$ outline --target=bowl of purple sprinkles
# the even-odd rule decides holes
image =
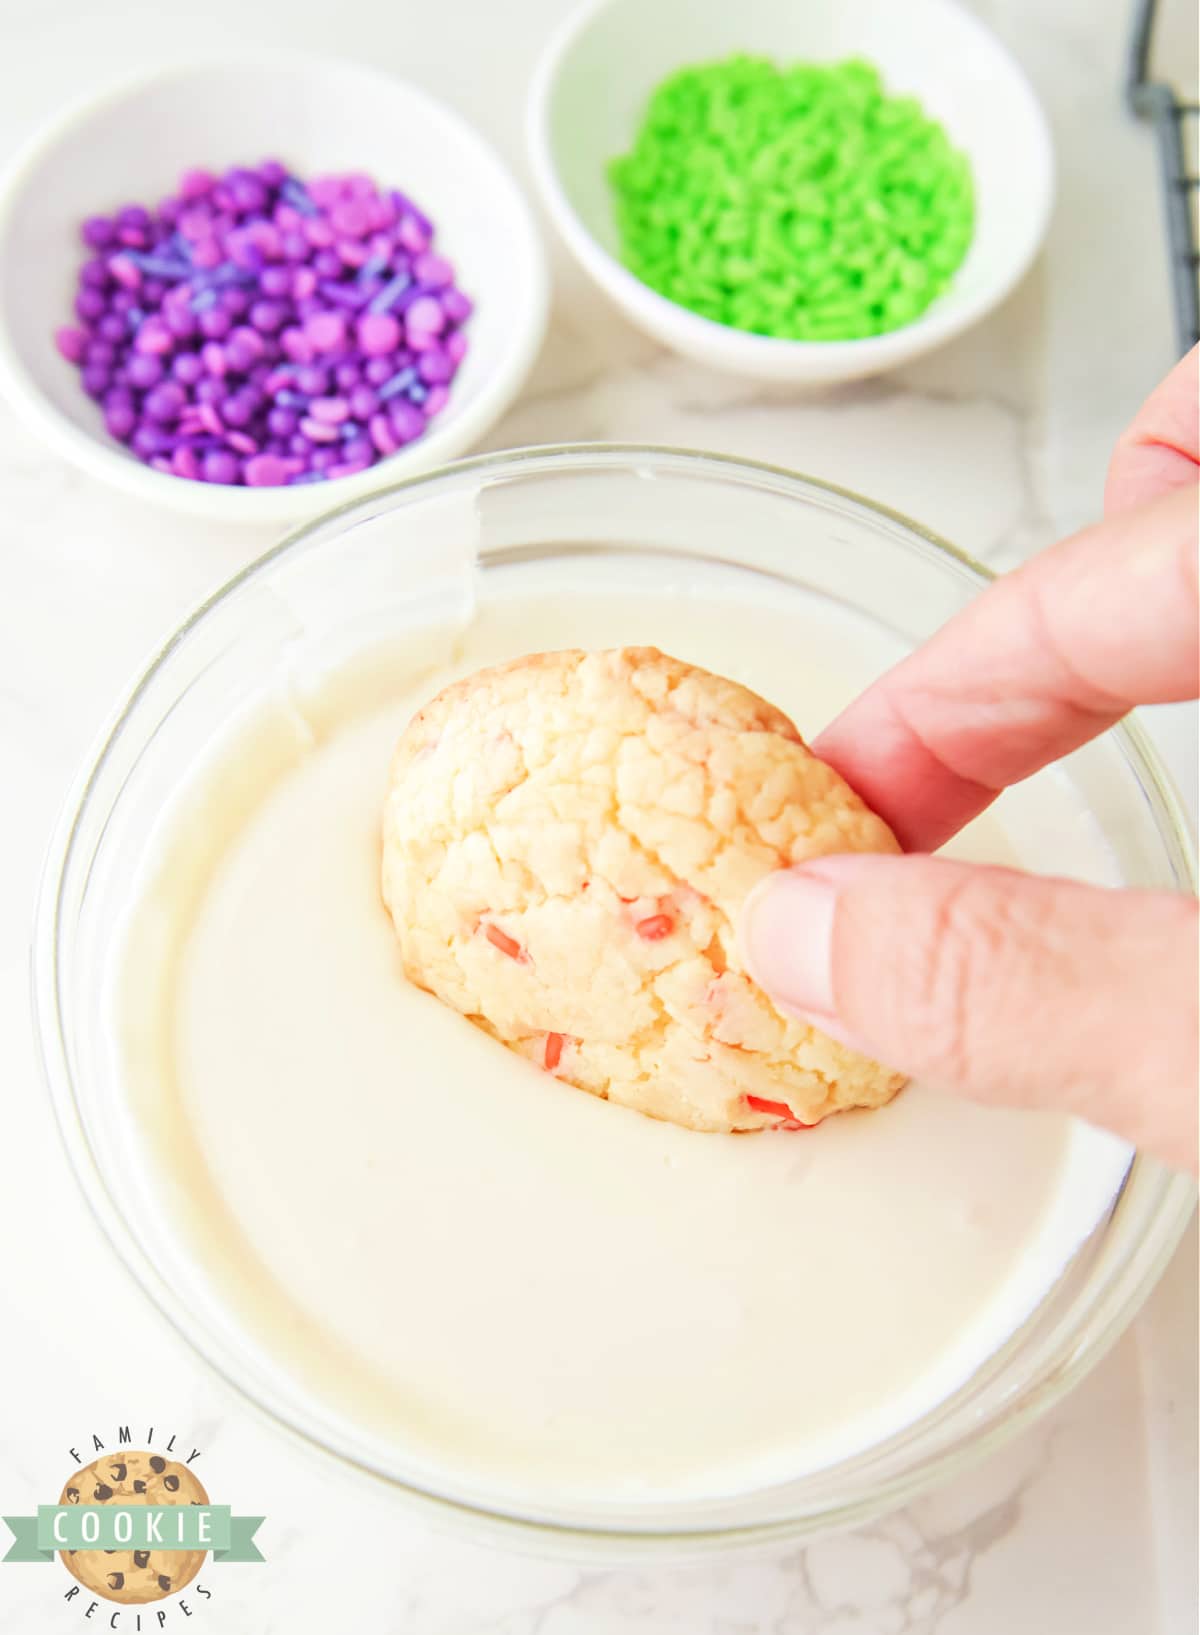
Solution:
[[[21,416],[88,473],[154,502],[226,520],[266,523],[297,519],[452,458],[480,439],[518,393],[540,346],[548,304],[544,255],[530,212],[507,170],[469,125],[421,91],[372,69],[287,54],[186,65],[129,83],[62,116],[16,159],[0,187],[0,386]]]

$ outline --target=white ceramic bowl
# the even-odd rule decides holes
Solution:
[[[1027,270],[1045,234],[1053,197],[1053,151],[1046,119],[1024,75],[1005,49],[976,19],[949,0],[742,0],[730,5],[700,4],[693,0],[593,0],[570,18],[547,48],[534,79],[528,127],[532,164],[545,204],[575,257],[640,328],[675,351],[722,370],[760,379],[822,384],[875,374],[902,364],[968,328],[1001,302]],[[977,218],[974,241],[949,290],[913,323],[886,335],[853,341],[809,343],[752,335],[693,314],[650,289],[621,265],[606,164],[630,147],[649,94],[662,77],[685,65],[726,57],[738,51],[781,61],[831,62],[859,55],[878,66],[890,93],[915,95],[968,156],[974,174]]]
[[[457,456],[484,434],[517,394],[542,342],[548,301],[544,251],[530,210],[504,165],[468,124],[419,89],[367,67],[297,54],[275,53],[184,64],[128,81],[61,115],[16,158],[0,185],[0,386],[18,413],[74,464],[144,500],[228,522],[270,524],[299,520]],[[130,201],[152,203],[173,190],[183,169],[254,162],[276,156],[303,175],[359,169],[410,194],[436,222],[438,248],[453,260],[460,284],[477,304],[467,327],[471,345],[446,407],[422,438],[361,474],[307,486],[256,489],[204,484],[156,472],[106,435],[98,407],[83,393],[77,371],[59,356],[52,337],[57,326],[71,322],[75,280],[83,254],[77,231],[83,218]]]

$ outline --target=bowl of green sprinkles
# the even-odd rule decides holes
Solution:
[[[529,150],[542,199],[574,257],[636,324],[669,348],[714,367],[750,377],[816,385],[863,377],[897,367],[962,332],[996,307],[1027,272],[1045,234],[1053,197],[1053,152],[1046,119],[1021,69],[994,36],[953,0],[746,0],[719,6],[705,0],[591,0],[551,40],[535,75],[529,110]]]

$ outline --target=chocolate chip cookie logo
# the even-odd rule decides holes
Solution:
[[[116,1451],[108,1453],[100,1437],[92,1435],[94,1459],[86,1465],[77,1449],[69,1450],[76,1465],[64,1484],[56,1505],[39,1505],[33,1515],[3,1517],[14,1538],[4,1562],[52,1562],[56,1554],[76,1582],[66,1593],[67,1602],[78,1602],[89,1621],[100,1608],[96,1596],[130,1609],[127,1615],[115,1609],[99,1627],[132,1634],[165,1628],[169,1610],[160,1607],[144,1615],[138,1608],[179,1595],[176,1606],[185,1618],[195,1610],[180,1593],[188,1590],[195,1600],[212,1600],[212,1590],[198,1580],[208,1555],[217,1563],[264,1561],[253,1539],[264,1517],[234,1516],[229,1505],[214,1504],[192,1467],[201,1450],[193,1448],[187,1458],[174,1456],[176,1437],[172,1436],[162,1452],[129,1447],[132,1436],[128,1426],[119,1428]]]

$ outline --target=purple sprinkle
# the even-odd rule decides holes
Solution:
[[[236,393],[228,398],[222,408],[222,418],[227,426],[243,431],[253,418],[254,406],[242,393]]]
[[[329,370],[316,365],[300,367],[296,372],[295,379],[297,388],[308,397],[320,397],[327,394],[330,384]]]
[[[277,265],[265,267],[258,282],[264,295],[275,299],[288,297],[292,292],[294,274],[290,268]]]
[[[149,226],[151,218],[147,209],[143,205],[132,203],[121,207],[117,213],[116,220],[118,227],[134,228],[143,229]]]
[[[441,349],[433,349],[422,354],[417,363],[418,372],[423,382],[428,385],[445,384],[453,377],[455,366],[445,351]]]
[[[241,431],[229,431],[226,439],[230,447],[240,453],[248,456],[256,454],[259,450],[259,444],[254,438]]]
[[[292,476],[298,474],[298,467],[294,462],[266,452],[247,459],[244,468],[244,480],[248,486],[280,486]]]
[[[167,452],[172,446],[170,437],[164,432],[150,425],[142,424],[135,429],[130,440],[130,445],[134,452],[144,459]]]
[[[81,283],[102,290],[107,289],[111,281],[107,260],[102,257],[96,257],[84,263],[79,275]]]
[[[142,282],[142,271],[132,256],[120,252],[109,259],[108,266],[111,276],[126,289],[137,290]]]
[[[195,337],[198,326],[190,308],[169,307],[165,305],[162,309],[166,325],[171,334],[178,340],[186,340]]]
[[[303,471],[289,479],[288,487],[325,481],[327,475],[321,471]]]
[[[363,316],[358,322],[356,331],[359,346],[367,356],[379,356],[393,353],[401,341],[401,330],[399,322],[391,313],[370,313]]]
[[[417,379],[416,367],[410,365],[402,369],[378,387],[378,395],[381,400],[386,400],[408,389]]]
[[[279,193],[303,216],[312,216],[318,213],[317,207],[304,187],[293,178],[290,177],[280,185]]]
[[[226,450],[213,450],[205,455],[202,464],[201,471],[204,480],[211,483],[228,484],[236,483],[239,475],[239,465],[235,456]]]
[[[305,324],[305,333],[310,342],[318,352],[334,352],[342,346],[345,338],[345,321],[340,314],[329,312],[322,312],[308,319]]]
[[[201,290],[192,300],[191,305],[193,311],[201,313],[217,306],[220,299],[218,291],[212,287]]]
[[[98,290],[85,286],[77,293],[74,304],[76,315],[86,323],[91,323],[102,317],[108,308],[104,295]]]
[[[406,443],[420,436],[425,426],[425,420],[419,409],[409,401],[402,398],[389,405],[388,413],[392,429],[399,442]]]
[[[163,355],[174,350],[175,338],[161,319],[151,316],[144,320],[139,327],[134,342],[135,353]]]
[[[185,386],[194,386],[204,376],[204,366],[197,353],[185,352],[176,356],[171,365],[172,376]]]
[[[268,300],[261,300],[253,303],[249,310],[249,317],[254,328],[268,334],[276,333],[285,324],[288,314],[287,308],[276,301]]]
[[[315,249],[322,250],[331,248],[336,240],[336,235],[331,225],[322,217],[312,217],[303,221],[302,230],[307,242]]]
[[[294,434],[299,423],[298,417],[293,409],[283,406],[275,406],[267,414],[267,426],[272,435],[281,438],[289,438]]]
[[[416,279],[429,288],[440,291],[453,283],[454,271],[452,264],[444,257],[428,252],[418,256],[414,263],[413,270]]]
[[[350,407],[344,398],[317,398],[309,405],[309,416],[322,424],[337,425],[346,420],[350,413]]]
[[[419,299],[414,301],[405,314],[406,328],[411,337],[412,331],[425,331],[435,335],[440,333],[446,324],[446,316],[439,300],[431,295],[424,295]]]
[[[336,232],[352,239],[360,239],[370,232],[370,215],[363,198],[352,198],[333,205],[329,212],[330,220]]]
[[[203,312],[199,317],[198,324],[200,331],[208,340],[223,340],[229,333],[232,327],[232,319],[222,306],[216,306]]]
[[[156,386],[163,378],[164,368],[161,358],[152,354],[141,354],[133,357],[127,365],[130,383],[140,389],[147,390]]]
[[[356,275],[357,281],[361,284],[378,277],[386,271],[389,265],[389,257],[385,254],[372,254],[370,259],[361,267]]]
[[[367,421],[377,412],[380,400],[377,392],[367,385],[358,385],[351,391],[349,400],[351,412],[355,418],[361,421]]]
[[[71,327],[64,327],[57,330],[55,336],[56,345],[60,353],[69,363],[78,364],[83,361],[87,344],[87,337],[85,331]]]
[[[300,430],[310,441],[320,443],[336,441],[339,435],[335,426],[326,424],[310,417],[306,417],[300,421]]]
[[[283,331],[280,337],[280,341],[283,352],[293,363],[302,364],[310,363],[315,353],[311,344],[301,329],[293,327]]]
[[[392,189],[388,196],[399,218],[407,216],[415,220],[418,226],[430,237],[433,233],[433,226],[428,217],[423,214],[410,198],[398,189]]]
[[[123,442],[127,441],[137,425],[138,421],[137,413],[132,406],[117,403],[106,409],[105,418],[106,428],[111,436],[118,441]]]
[[[431,388],[422,407],[422,412],[427,420],[431,419],[444,409],[449,400],[450,394],[448,386],[444,385],[436,385]]]
[[[321,295],[339,305],[352,309],[358,309],[364,302],[367,292],[352,285],[343,285],[335,283],[330,280],[325,280],[318,285]]]
[[[318,251],[311,264],[313,270],[320,279],[327,280],[333,280],[340,277],[343,269],[340,259],[332,249]]]
[[[426,293],[423,287],[415,283],[408,272],[398,272],[371,302],[369,311],[389,311],[401,315],[415,301]]]
[[[104,216],[96,215],[85,220],[81,229],[81,236],[85,245],[93,249],[102,250],[110,246],[114,241],[116,230],[112,221]]]
[[[149,253],[143,253],[127,257],[144,273],[158,279],[176,281],[188,278],[192,271],[191,266],[181,261],[170,260],[170,258]]]
[[[177,419],[186,401],[185,389],[175,381],[167,381],[148,392],[143,404],[143,413],[152,420],[167,423]]]
[[[239,372],[249,371],[264,357],[266,346],[260,334],[256,331],[247,327],[238,327],[229,339],[225,348],[227,361],[230,368]]]
[[[396,230],[397,241],[403,248],[412,254],[420,254],[427,249],[431,241],[431,234],[417,218],[416,214],[410,211],[402,217]]]
[[[447,319],[454,323],[460,323],[469,318],[475,307],[469,296],[457,287],[451,287],[441,294],[441,305]]]
[[[199,462],[193,450],[185,445],[181,445],[175,449],[171,458],[171,466],[175,475],[192,480],[196,480],[200,474]]]

